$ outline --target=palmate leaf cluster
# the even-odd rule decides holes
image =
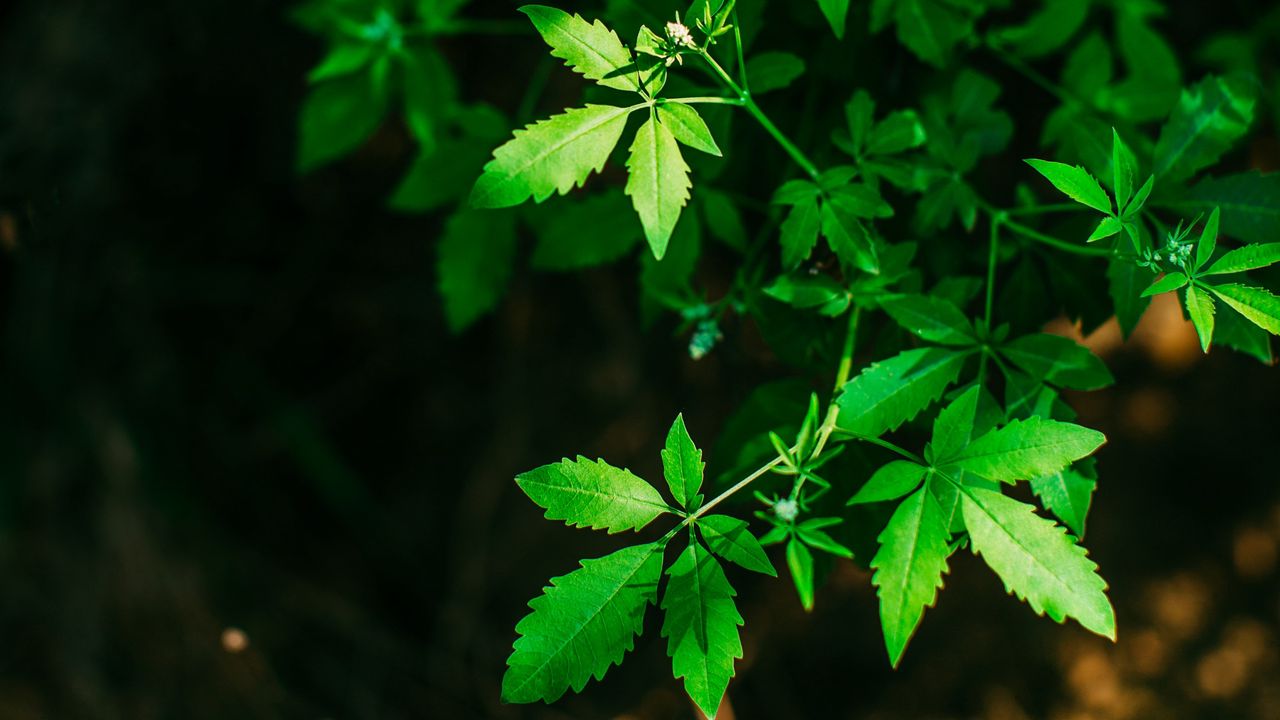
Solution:
[[[398,210],[445,210],[436,268],[447,321],[459,332],[499,305],[509,280],[526,260],[533,270],[564,272],[633,260],[646,323],[669,312],[692,361],[762,340],[793,377],[761,386],[744,398],[706,459],[678,417],[658,459],[637,473],[597,460],[567,459],[520,474],[515,483],[552,521],[641,539],[551,580],[520,623],[501,692],[508,702],[554,701],[620,664],[649,623],[666,647],[674,676],[705,715],[714,717],[741,657],[745,619],[735,601],[742,571],[789,576],[801,608],[815,608],[832,563],[852,561],[872,570],[889,661],[896,666],[943,587],[956,552],[973,552],[1033,612],[1115,639],[1116,621],[1100,572],[1082,545],[1094,494],[1107,470],[1103,434],[1078,424],[1065,393],[1100,390],[1115,382],[1104,361],[1074,340],[1042,330],[1063,315],[1087,332],[1113,317],[1127,337],[1157,293],[1176,292],[1207,353],[1215,343],[1271,364],[1280,315],[1273,265],[1280,263],[1280,177],[1246,169],[1240,150],[1277,99],[1257,80],[1256,62],[1211,42],[1212,73],[1175,53],[1162,30],[1168,20],[1160,2],[913,0],[766,2],[762,0],[612,0],[566,9],[528,4],[508,18],[546,46],[549,66],[583,87],[583,99],[539,113],[539,82],[511,121],[459,91],[436,41],[480,27],[450,1],[334,0],[310,4],[298,17],[331,42],[302,114],[300,166],[313,168],[355,148],[398,109],[421,154],[390,202]],[[506,72],[521,83],[534,72],[515,65]],[[660,465],[666,488],[646,481]]]

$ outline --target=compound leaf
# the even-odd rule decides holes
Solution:
[[[1095,390],[1114,384],[1114,378],[1102,360],[1087,348],[1066,337],[1044,333],[1039,333],[1020,337],[1003,345],[999,350],[1004,357],[1036,379],[1062,387],[1080,390]]]
[[[901,327],[927,341],[948,345],[964,346],[976,344],[977,340],[970,322],[961,310],[946,300],[934,296],[918,295],[892,295],[880,299],[881,306]]]
[[[1247,130],[1252,121],[1257,92],[1254,81],[1240,76],[1217,77],[1210,75],[1196,85],[1184,90],[1178,105],[1162,129],[1155,151],[1154,171],[1157,176],[1175,182],[1191,177],[1199,170],[1216,162]]]

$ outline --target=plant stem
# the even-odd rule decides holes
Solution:
[[[1105,248],[1084,246],[1062,240],[1046,235],[1026,226],[1007,219],[1002,225],[1007,229],[1030,239],[1066,252],[1089,257],[1111,257],[1113,252]]]
[[[782,462],[781,456],[775,458],[714,498],[703,505],[696,511],[687,516],[683,521],[669,531],[663,540],[664,542],[681,529],[693,523],[712,509],[756,480],[770,471]],[[793,446],[792,453],[797,449]]]
[[[1008,216],[1014,217],[1033,216],[1055,213],[1078,211],[1082,211],[1087,208],[1077,203],[1061,203],[1059,204],[1051,204],[1039,205],[1023,208],[1008,209],[1004,211]]]
[[[666,98],[664,102],[676,102],[686,104],[719,104],[737,106],[743,106],[741,98],[710,96],[696,96],[694,97]]]
[[[984,44],[999,59],[1007,65],[1020,73],[1037,85],[1053,95],[1064,104],[1081,107],[1089,107],[1073,94],[1057,84],[1051,81],[1020,58],[1011,54],[1003,48],[988,41]]]
[[[991,218],[990,226],[989,249],[984,316],[985,327],[989,330],[991,325],[993,308],[995,275],[998,253],[999,231],[1001,225],[1007,222],[1007,216],[999,213]]]
[[[877,437],[865,436],[849,433],[841,433],[852,439],[858,440],[882,447],[918,464],[924,465],[928,464],[919,456],[889,441]]]
[[[800,168],[815,181],[820,174],[816,166],[788,137],[783,134],[754,101],[748,92],[734,80],[704,48],[699,48],[698,52],[714,73],[741,102],[741,104],[774,139]]]
[[[749,94],[750,90],[749,85],[740,30],[740,24],[735,6],[735,8],[732,12],[732,19],[734,35],[737,67],[741,85],[744,92]]]

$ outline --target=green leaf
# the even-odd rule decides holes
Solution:
[[[1063,387],[1079,390],[1095,390],[1114,384],[1114,379],[1102,360],[1085,347],[1068,338],[1052,334],[1038,333],[1018,338],[1001,346],[1000,352],[1004,357],[1036,379]]]
[[[1111,158],[1112,180],[1115,184],[1116,196],[1116,215],[1123,214],[1138,181],[1138,159],[1134,157],[1133,152],[1120,138],[1120,134],[1115,128],[1111,128]]]
[[[937,297],[921,295],[891,295],[880,299],[881,308],[906,330],[925,340],[947,345],[964,346],[976,345],[977,341],[971,324],[962,311],[947,301]]]
[[[832,278],[825,275],[809,275],[803,272],[795,275],[781,275],[763,290],[769,296],[794,307],[803,309],[823,306],[841,297],[847,297],[848,291]]]
[[[678,141],[690,147],[718,157],[723,155],[716,143],[706,123],[693,107],[677,102],[669,102],[657,106],[658,119]]]
[[[1102,219],[1098,226],[1087,239],[1087,242],[1093,242],[1113,236],[1121,232],[1124,228],[1124,223],[1120,218],[1109,216]]]
[[[702,453],[695,445],[686,428],[681,413],[673,423],[667,436],[665,446],[661,453],[664,475],[674,498],[680,507],[692,510],[701,504],[702,497],[698,493],[702,484],[705,465],[702,461]]]
[[[940,412],[933,425],[931,446],[935,457],[951,457],[968,445],[974,437],[984,435],[1004,420],[1003,414],[993,398],[978,385],[974,385],[959,396]]]
[[[405,55],[403,96],[406,123],[423,152],[433,151],[437,146],[437,127],[445,121],[444,115],[448,110],[456,93],[450,70],[442,57],[431,46],[423,46]]]
[[[515,132],[513,138],[495,150],[493,159],[486,165],[471,194],[471,205],[478,208],[494,208],[518,205],[533,197],[536,202],[542,202],[554,193],[564,194],[583,183],[590,174],[601,170],[621,136],[631,109],[599,105],[587,105],[533,124]]]
[[[871,274],[879,274],[879,261],[868,232],[856,215],[844,205],[833,202],[823,203],[821,210],[821,221],[822,233],[832,250],[843,261]]]
[[[1198,183],[1177,200],[1161,204],[1188,214],[1209,212],[1216,208],[1221,208],[1222,233],[1249,243],[1269,243],[1280,237],[1280,172],[1265,175],[1252,171],[1218,178],[1208,178]]]
[[[625,91],[639,91],[631,55],[616,34],[599,20],[590,23],[578,15],[571,15],[559,9],[537,5],[526,5],[518,9],[528,16],[544,40],[551,48],[551,56],[564,60],[568,67],[603,86]]]
[[[1187,285],[1189,281],[1188,277],[1184,274],[1180,272],[1172,272],[1165,275],[1142,292],[1142,297],[1150,297],[1155,295],[1178,290]]]
[[[662,259],[683,207],[689,198],[689,167],[685,164],[674,135],[668,126],[651,117],[637,132],[631,148],[628,163],[629,176],[625,191],[631,198],[644,228],[646,238],[655,258]]]
[[[1214,294],[1259,327],[1273,334],[1280,335],[1280,298],[1264,289],[1237,284],[1229,284],[1209,287]]]
[[[1105,443],[1106,438],[1102,433],[1077,425],[1034,416],[1024,420],[1015,420],[1001,428],[981,436],[954,456],[937,459],[939,465],[952,465],[990,480],[1010,483],[1059,472],[1074,462],[1090,455]]]
[[[896,668],[909,641],[920,622],[926,607],[934,606],[938,590],[943,584],[943,574],[948,572],[947,559],[951,551],[948,543],[950,535],[943,511],[927,488],[922,488],[900,504],[884,530],[878,537],[880,548],[869,565],[874,572],[872,582],[878,589],[882,627],[891,664]]]
[[[1002,29],[993,33],[994,37],[1005,43],[1012,45],[1013,52],[1022,57],[1032,59],[1049,55],[1066,44],[1081,27],[1087,17],[1090,0],[1045,0],[1042,8],[1031,16],[1025,23],[1019,26]]]
[[[771,199],[771,204],[788,205],[796,205],[804,203],[810,200],[817,200],[821,194],[821,189],[811,181],[798,179],[789,181],[780,186]]]
[[[850,100],[844,107],[849,138],[849,147],[843,149],[854,157],[861,157],[873,126],[875,107],[875,102],[865,90],[860,89],[855,92]]]
[[[749,58],[746,63],[747,75],[750,81],[751,95],[756,96],[788,87],[805,72],[806,66],[803,60],[794,54],[783,52],[764,52]]]
[[[1140,295],[1141,290],[1152,281],[1152,272],[1124,259],[1115,258],[1110,261],[1108,268],[1109,293],[1113,302],[1116,315],[1123,337],[1127,338],[1133,332],[1145,311],[1150,304],[1150,300]]]
[[[904,460],[897,460],[880,467],[847,503],[847,505],[867,504],[897,499],[906,495],[919,486],[927,472],[927,468],[916,463]]]
[[[641,633],[646,606],[655,602],[662,568],[662,554],[660,545],[650,544],[622,549],[602,558],[582,561],[580,570],[552,579],[542,594],[528,604],[533,611],[516,625],[517,638],[502,684],[502,701],[511,703],[554,702],[569,689],[579,693],[591,678],[602,679],[610,667],[621,662],[625,653],[633,648],[634,638]]]
[[[1252,121],[1257,92],[1255,82],[1240,76],[1217,77],[1210,75],[1196,85],[1184,90],[1178,105],[1162,129],[1155,151],[1154,169],[1157,176],[1175,182],[1189,178],[1201,169],[1213,164],[1244,135]]]
[[[621,220],[632,212],[624,195],[614,192],[601,194],[588,196],[576,202],[568,200],[551,206],[542,206],[548,209],[544,222],[537,226],[537,243],[531,257],[531,266],[541,269],[565,271],[595,266],[614,261],[628,254],[642,238],[642,228],[638,222]],[[607,231],[584,232],[584,228],[607,228]]]
[[[1110,198],[1100,184],[1084,168],[1051,161],[1028,159],[1026,162],[1046,178],[1059,190],[1077,202],[1109,215],[1112,214]]]
[[[898,39],[920,59],[939,68],[945,67],[955,46],[972,32],[972,20],[957,8],[955,4],[941,0],[875,0],[872,6],[872,31],[876,32],[884,28],[891,18],[896,25]]]
[[[1216,249],[1220,223],[1220,208],[1214,208],[1202,231],[1196,250],[1195,270],[1199,271],[1212,257]]]
[[[439,290],[444,301],[445,316],[451,331],[459,332],[496,307],[506,289],[515,260],[516,242],[514,218],[510,213],[461,210],[449,218],[444,228],[438,248],[437,272]]]
[[[846,18],[850,2],[850,0],[817,0],[819,6],[830,25],[835,35],[839,39],[843,39],[846,23]]]
[[[786,546],[786,561],[802,606],[806,612],[812,612],[814,605],[814,570],[812,552],[799,540],[792,537]]]
[[[1068,617],[1076,619],[1086,629],[1113,640],[1115,636],[1114,611],[1105,593],[1106,583],[1096,572],[1096,566],[1063,527],[1036,515],[1032,506],[980,488],[961,488],[962,514],[974,549],[1001,578],[1006,590],[1025,600],[1037,614],[1044,613],[1059,623]]]
[[[825,527],[829,524],[837,524],[842,521],[838,518],[815,518],[806,521],[795,527],[795,536],[809,547],[846,559],[853,559],[853,551],[841,544],[820,528]]]
[[[377,46],[364,42],[355,43],[347,42],[340,42],[335,44],[325,57],[308,75],[308,82],[313,84],[353,73],[361,69],[373,60],[379,50]]]
[[[927,136],[924,126],[917,114],[911,110],[892,112],[874,127],[867,142],[867,152],[876,155],[891,155],[919,147],[925,143]]]
[[[593,462],[580,455],[575,462],[565,459],[558,463],[545,465],[517,476],[516,483],[535,503],[546,510],[545,518],[552,520],[563,520],[570,526],[604,529],[610,534],[642,528],[670,509],[655,488],[627,470],[613,467],[601,460]]]
[[[867,219],[878,218],[888,218],[893,216],[893,208],[883,200],[878,191],[865,184],[858,184],[831,188],[828,197],[829,203],[848,212],[855,217]]]
[[[387,94],[368,72],[326,81],[311,90],[300,110],[297,158],[297,170],[302,173],[309,172],[350,152],[364,143],[380,127],[387,108]]]
[[[780,241],[782,252],[782,264],[784,269],[794,269],[810,256],[817,243],[821,219],[821,214],[816,197],[798,202],[790,211],[780,229]]]
[[[674,677],[683,678],[686,692],[709,719],[714,718],[734,670],[734,661],[743,657],[738,628],[743,623],[733,599],[736,594],[715,558],[691,538],[690,544],[667,571],[669,579],[662,603],[665,616],[661,634],[668,639],[668,654],[672,659]]]
[[[843,387],[836,401],[839,408],[837,428],[859,436],[877,437],[896,428],[922,411],[939,398],[948,386],[956,380],[968,354],[939,348],[922,348],[907,351],[888,359],[872,364]]]
[[[1052,512],[1079,538],[1083,538],[1092,495],[1096,487],[1096,480],[1072,468],[1057,473],[1031,479],[1030,484],[1033,491],[1041,500],[1045,507]]]
[[[703,215],[710,233],[730,247],[745,252],[747,247],[746,230],[739,207],[724,193],[704,186],[698,195],[702,203]]]
[[[698,520],[697,524],[709,549],[717,555],[746,569],[773,577],[777,574],[760,543],[750,532],[746,521],[724,515],[706,515]]]
[[[1242,272],[1267,267],[1280,261],[1280,243],[1271,243],[1267,244],[1250,244],[1227,253],[1200,275],[1215,275]]]

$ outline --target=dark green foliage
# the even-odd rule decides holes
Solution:
[[[888,657],[895,667],[943,584],[953,552],[968,547],[1032,610],[1115,639],[1115,620],[1104,582],[1080,542],[1104,464],[1091,459],[1106,439],[1077,423],[1061,392],[1098,390],[1115,382],[1103,360],[1072,340],[1038,331],[1060,313],[1093,326],[1114,312],[1125,335],[1133,331],[1155,293],[1177,292],[1206,352],[1216,341],[1269,362],[1271,335],[1280,334],[1280,302],[1261,271],[1280,261],[1280,181],[1230,164],[1262,108],[1258,79],[1241,70],[1184,79],[1184,67],[1159,32],[1159,4],[1052,0],[1023,5],[995,0],[832,0],[793,4],[700,0],[685,8],[659,2],[611,3],[584,16],[534,4],[520,9],[562,73],[575,72],[585,89],[582,102],[544,106],[534,90],[505,140],[490,130],[496,112],[463,103],[433,38],[461,27],[458,3],[421,2],[410,8],[389,0],[352,5],[341,18],[313,12],[301,15],[333,48],[312,74],[315,89],[301,112],[299,167],[308,170],[359,147],[396,107],[421,156],[391,199],[397,209],[420,210],[458,202],[439,242],[439,282],[450,327],[460,331],[499,303],[530,229],[533,268],[568,272],[637,255],[645,320],[671,312],[694,361],[738,340],[750,324],[798,378],[834,372],[823,398],[796,382],[763,387],[750,397],[708,460],[721,470],[710,477],[681,415],[669,429],[660,457],[670,504],[654,483],[600,461],[567,460],[520,474],[516,483],[551,519],[614,533],[671,521],[654,543],[621,550],[553,581],[520,624],[503,689],[508,702],[552,701],[620,662],[659,595],[672,671],[704,714],[714,718],[743,650],[732,573],[777,574],[764,548],[778,545],[802,608],[815,607],[828,563],[854,558],[841,527],[865,515],[855,506],[883,505],[875,555],[854,559],[873,570]],[[904,62],[919,93],[904,97],[882,87],[840,86],[845,71],[828,66],[842,39]],[[760,537],[734,499],[753,482]],[[1058,522],[1005,492],[1022,480]],[[1025,163],[1006,150],[1015,139],[1016,134],[1043,144]],[[892,453],[892,459],[831,462],[847,450]],[[481,141],[496,146],[487,160],[474,149]],[[932,429],[917,453],[908,441]]]

